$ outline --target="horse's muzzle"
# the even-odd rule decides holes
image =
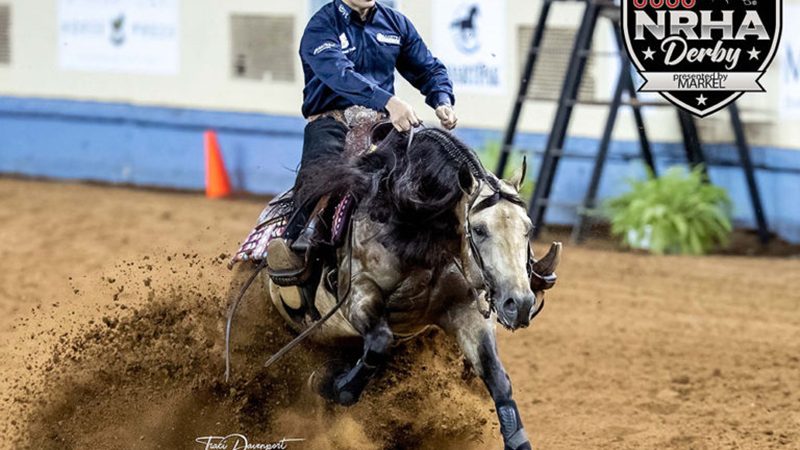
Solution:
[[[498,321],[504,326],[512,330],[528,327],[532,319],[538,314],[541,309],[543,302],[537,302],[536,296],[531,292],[524,295],[507,297],[497,309]]]

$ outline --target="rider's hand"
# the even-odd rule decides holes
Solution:
[[[408,131],[413,127],[418,126],[421,122],[411,105],[393,95],[387,103],[386,108],[389,113],[390,119],[394,127],[399,131],[403,132]]]
[[[443,104],[436,108],[435,112],[437,117],[440,121],[442,126],[448,130],[451,130],[455,128],[458,121],[454,110],[452,106],[447,104]]]

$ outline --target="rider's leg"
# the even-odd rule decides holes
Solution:
[[[304,141],[300,166],[295,183],[295,193],[301,190],[303,184],[306,180],[309,168],[322,159],[343,154],[346,136],[348,130],[346,126],[335,119],[328,117],[323,117],[307,124],[304,131]],[[297,208],[298,213],[286,231],[285,237],[290,240],[294,240],[299,236],[319,198],[298,198]]]
[[[306,172],[318,161],[327,157],[340,155],[344,149],[347,127],[333,118],[323,117],[307,124],[305,128],[302,158],[295,185],[295,195],[306,180]],[[305,265],[304,259],[293,250],[293,244],[301,244],[297,241],[309,220],[318,198],[296,198],[296,210],[289,223],[283,237],[271,241],[268,250],[268,265],[272,271],[298,271],[303,269]],[[304,249],[313,244],[310,239],[306,239],[300,246]]]
[[[506,450],[517,450],[532,449],[524,430],[519,411],[512,397],[512,388],[511,383],[503,367],[498,355],[494,325],[494,317],[486,320],[478,310],[474,302],[468,302],[454,308],[442,317],[439,324],[448,334],[455,337],[464,355],[484,382],[494,401]]]

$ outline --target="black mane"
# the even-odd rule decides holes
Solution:
[[[312,199],[328,193],[340,194],[349,191],[359,200],[359,213],[368,214],[371,220],[387,225],[386,229],[378,237],[381,243],[393,252],[404,265],[441,266],[459,252],[462,235],[459,229],[459,220],[455,208],[464,195],[462,184],[473,182],[471,177],[496,180],[487,176],[476,155],[463,143],[443,130],[429,128],[417,132],[408,147],[409,135],[392,131],[376,150],[355,161],[347,161],[342,158],[323,159],[307,172],[309,176],[296,193],[296,200]]]

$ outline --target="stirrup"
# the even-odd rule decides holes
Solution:
[[[308,268],[308,252],[302,257],[292,251],[287,241],[282,238],[277,238],[269,243],[267,255],[267,271],[271,279],[279,286],[291,286],[303,284],[308,280],[311,271]]]
[[[296,254],[307,254],[318,245],[324,232],[323,230],[324,224],[318,213],[310,219],[296,240],[289,245],[289,248]]]

